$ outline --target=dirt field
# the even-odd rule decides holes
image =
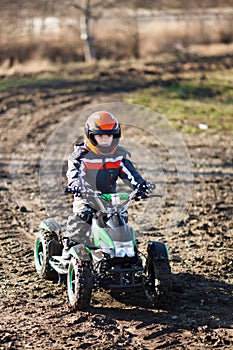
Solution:
[[[126,67],[122,70],[113,70],[104,74],[100,71],[95,72],[96,76],[91,85],[79,83],[78,79],[69,83],[58,80],[28,87],[12,88],[0,93],[1,182],[0,261],[0,349],[178,349],[233,349],[233,292],[232,288],[233,256],[232,236],[233,232],[233,193],[232,189],[233,177],[233,161],[232,134],[208,135],[203,134],[183,136],[193,163],[194,183],[193,194],[188,213],[179,226],[170,235],[166,236],[153,226],[147,216],[143,225],[143,241],[152,240],[160,240],[166,242],[170,254],[173,285],[172,298],[163,309],[148,309],[142,297],[115,300],[108,292],[101,291],[93,295],[90,309],[86,312],[71,312],[68,306],[65,286],[40,280],[35,272],[33,256],[33,243],[38,224],[46,215],[45,209],[40,200],[40,190],[38,180],[38,173],[41,156],[49,136],[56,126],[72,113],[86,106],[119,100],[129,91],[140,87],[140,73]],[[175,190],[175,175],[171,171],[167,185],[171,198]],[[128,74],[132,82],[127,86],[121,86],[121,77]],[[171,200],[165,208],[163,221],[173,204]],[[164,67],[160,67],[160,78],[164,81],[166,72]],[[167,67],[171,75],[177,73],[174,66]],[[219,60],[215,60],[215,67],[219,64]],[[183,67],[179,63],[179,73]],[[78,77],[78,71],[72,73]]]

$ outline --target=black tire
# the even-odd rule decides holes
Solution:
[[[57,281],[58,279],[58,275],[56,271],[49,265],[49,257],[50,259],[49,250],[49,243],[53,240],[59,241],[58,240],[58,238],[56,234],[51,232],[46,232],[42,231],[37,234],[35,241],[34,255],[35,267],[39,277],[48,280]]]
[[[76,258],[72,257],[69,264],[67,278],[67,282],[68,296],[70,305],[73,310],[85,310],[89,306],[91,298],[92,290],[92,275],[91,270],[90,263],[86,262],[79,262]]]
[[[167,259],[148,259],[146,266],[146,272],[147,276],[145,286],[146,294],[149,300],[152,305],[156,305],[167,304],[170,299],[172,284],[171,275],[171,270],[169,262]]]

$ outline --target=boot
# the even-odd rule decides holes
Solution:
[[[69,251],[70,247],[69,242],[70,244],[70,240],[69,237],[64,237],[62,238],[63,248],[62,253],[62,257],[64,260],[68,260],[70,257]]]

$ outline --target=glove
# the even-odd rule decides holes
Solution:
[[[85,207],[78,215],[81,220],[89,224],[93,223],[92,222],[92,220],[94,213],[91,207],[87,206],[85,206]]]
[[[134,199],[137,201],[139,201],[141,199],[147,198],[150,192],[151,193],[155,187],[155,185],[147,181],[144,181],[144,182],[140,184],[137,186],[138,192],[136,194]]]
[[[82,186],[74,186],[73,188],[73,192],[77,197],[81,197],[81,192],[83,192],[83,188],[80,187]]]
[[[140,201],[142,199],[147,198],[147,195],[142,191],[138,190],[138,191],[135,195],[134,200],[136,201]]]
[[[90,186],[87,182],[82,179],[78,178],[80,179],[78,179],[72,183],[72,185],[67,187],[66,190],[67,193],[71,193],[78,197],[82,197],[80,196],[88,191],[87,190]]]
[[[83,192],[82,188],[79,186],[75,186],[69,187],[70,186],[66,187],[65,192],[68,193],[75,194],[77,196],[81,196],[81,191]]]
[[[139,190],[139,191],[143,192],[146,196],[153,191],[153,188],[154,190],[156,186],[154,185],[156,184],[153,184],[147,181],[142,182],[144,183],[139,184],[138,188]]]
[[[65,188],[65,193],[69,193],[73,194],[74,193],[72,188],[68,186],[68,187]]]

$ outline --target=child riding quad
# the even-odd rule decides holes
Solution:
[[[127,209],[132,199],[139,200],[148,196],[156,186],[143,179],[127,156],[129,152],[119,145],[121,134],[121,128],[115,116],[105,111],[100,111],[92,114],[86,121],[84,142],[76,146],[74,152],[69,156],[67,173],[68,183],[67,192],[74,194],[73,209],[73,215],[68,218],[66,231],[61,240],[61,227],[55,220],[50,218],[43,221],[40,226],[42,231],[37,235],[35,249],[35,263],[38,274],[43,278],[52,279],[67,275],[67,283],[69,303],[73,308],[82,310],[90,304],[92,289],[100,287],[119,291],[143,286],[150,302],[154,304],[167,298],[171,288],[171,274],[166,245],[158,242],[152,242],[148,243],[146,263],[144,267],[137,245],[133,228],[128,225]],[[116,192],[117,178],[122,179],[133,191],[129,194]]]

